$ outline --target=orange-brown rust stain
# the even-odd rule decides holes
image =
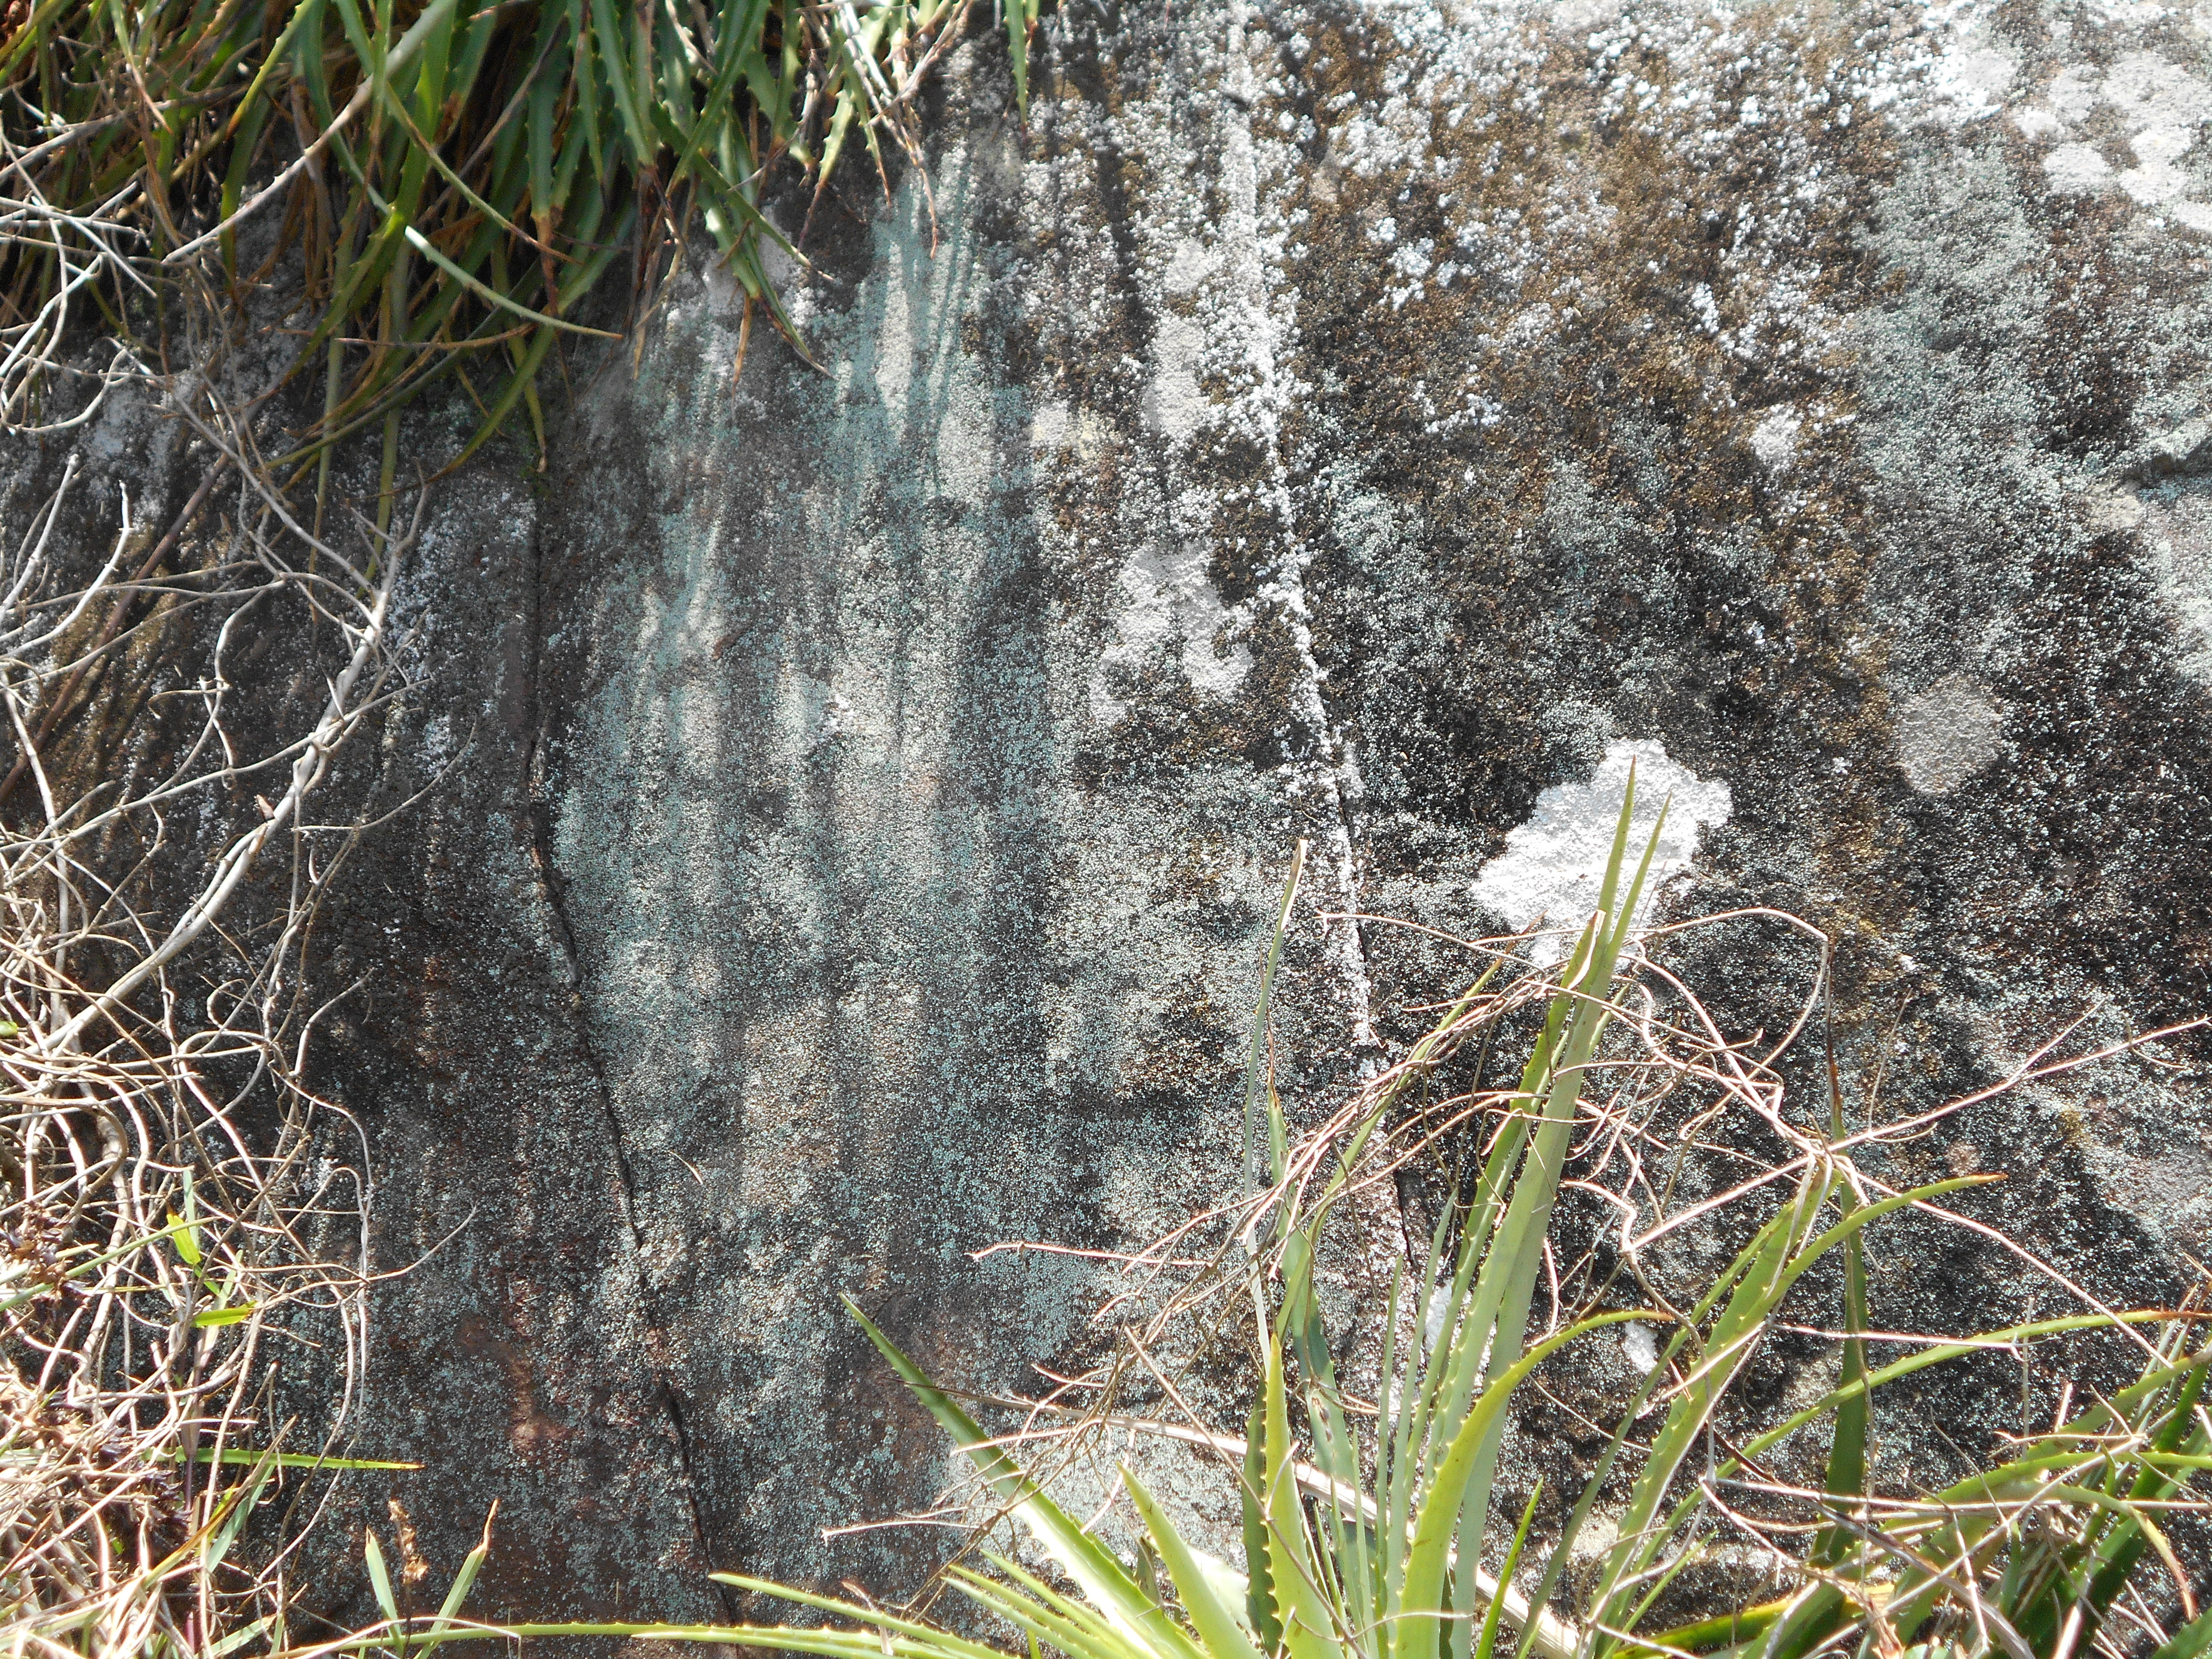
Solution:
[[[501,1369],[508,1395],[507,1420],[510,1445],[518,1457],[526,1463],[538,1463],[556,1452],[575,1431],[550,1415],[539,1403],[533,1371],[513,1334],[496,1330],[487,1318],[474,1314],[463,1320],[459,1334],[459,1347],[471,1357],[489,1358]]]

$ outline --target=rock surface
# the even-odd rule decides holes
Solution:
[[[932,1366],[976,1386],[1017,1386],[1077,1340],[1098,1281],[1078,1257],[969,1255],[1012,1237],[1112,1249],[1176,1221],[1234,1178],[1241,1048],[1272,902],[1296,838],[1316,856],[1293,939],[1279,1065],[1294,1096],[1316,1101],[1403,1042],[1456,965],[1414,935],[1320,919],[1355,908],[1468,933],[1567,902],[1632,752],[1677,792],[1675,910],[1789,908],[1840,941],[1837,1025],[1856,1098],[1899,1115],[1993,1080],[2077,1014],[2106,1038],[2191,1017],[2212,1004],[2212,445],[2205,439],[2212,300],[2212,8],[2139,0],[1935,4],[1084,3],[1048,21],[1024,128],[988,42],[965,48],[945,80],[929,180],[823,206],[800,317],[823,374],[756,335],[737,376],[739,305],[711,272],[677,279],[635,359],[575,357],[543,477],[489,461],[445,485],[409,593],[426,673],[387,757],[393,786],[444,781],[362,850],[332,934],[331,983],[369,976],[333,1028],[330,1086],[369,1127],[385,1266],[428,1258],[383,1292],[359,1447],[429,1466],[393,1489],[434,1586],[501,1500],[486,1612],[715,1617],[707,1566],[898,1587],[928,1540],[817,1530],[931,1500],[940,1451],[837,1309],[852,1294]],[[2181,1254],[2212,1245],[2212,1111],[2199,1048],[2185,1042],[1977,1108],[1898,1164],[2009,1172],[2002,1214],[2029,1246],[2122,1299],[2172,1293]],[[1750,934],[1696,963],[1741,1030],[1779,1018],[1803,957]],[[1941,1305],[1900,1288],[1887,1318],[1954,1322],[2027,1283],[2017,1261],[1948,1241]]]

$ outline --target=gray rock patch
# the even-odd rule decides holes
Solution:
[[[1973,680],[1962,674],[1952,674],[1899,703],[1896,728],[1899,759],[1910,784],[1923,794],[1947,795],[1985,769],[1997,758],[2002,747],[2002,709]]]

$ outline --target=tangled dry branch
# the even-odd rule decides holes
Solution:
[[[337,763],[405,684],[391,599],[410,538],[363,530],[364,562],[305,532],[252,461],[250,424],[205,376],[168,377],[118,349],[87,407],[126,383],[211,444],[219,457],[171,532],[156,544],[125,494],[107,554],[88,571],[68,554],[86,486],[73,453],[44,509],[0,558],[0,696],[11,758],[0,799],[0,1646],[33,1652],[207,1653],[242,1632],[281,1636],[288,1556],[326,1494],[364,1352],[368,1192],[344,1113],[313,1093],[307,1070],[319,1009],[307,1000],[304,963],[318,908],[359,829],[362,811],[331,810]],[[273,642],[295,653],[319,706],[252,709],[230,672],[241,650]],[[305,1371],[313,1385],[288,1395],[289,1373]]]

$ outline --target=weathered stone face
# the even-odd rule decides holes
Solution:
[[[1289,955],[1279,1073],[1310,1104],[1404,1041],[1462,960],[1420,937],[1321,920],[1354,908],[1467,934],[1568,907],[1632,753],[1676,790],[1675,911],[1787,907],[1839,940],[1836,1023],[1856,1109],[1902,1115],[1996,1079],[2082,1010],[2101,1039],[2202,1012],[2212,957],[2212,445],[2204,437],[2212,302],[2212,13],[2154,5],[1176,5],[1164,14],[1070,3],[1044,29],[1026,130],[981,46],[952,65],[930,180],[819,204],[824,279],[797,291],[817,374],[757,331],[735,377],[741,306],[713,275],[675,281],[635,357],[576,358],[543,478],[512,482],[488,462],[447,486],[410,597],[428,674],[387,756],[395,789],[450,767],[436,793],[364,848],[333,932],[332,986],[372,975],[333,1029],[331,1085],[368,1127],[386,1266],[436,1251],[384,1293],[359,1449],[429,1465],[394,1488],[437,1577],[503,1503],[486,1612],[702,1618],[721,1611],[703,1569],[895,1583],[928,1541],[817,1529],[927,1502],[944,1474],[937,1443],[838,1311],[849,1293],[948,1378],[1011,1388],[1076,1340],[1097,1282],[1079,1257],[968,1255],[1010,1237],[1114,1249],[1222,1194],[1237,1168],[1241,1051],[1271,905],[1297,837],[1316,849]],[[2161,1296],[2212,1226],[2201,1050],[2184,1045],[1978,1107],[1889,1171],[2008,1170],[1987,1212],[2118,1300]],[[1884,1316],[1899,1329],[1960,1324],[2023,1292],[2017,1261],[1930,1231]],[[1747,928],[1686,963],[1739,1031],[1787,1020],[1805,959]]]

